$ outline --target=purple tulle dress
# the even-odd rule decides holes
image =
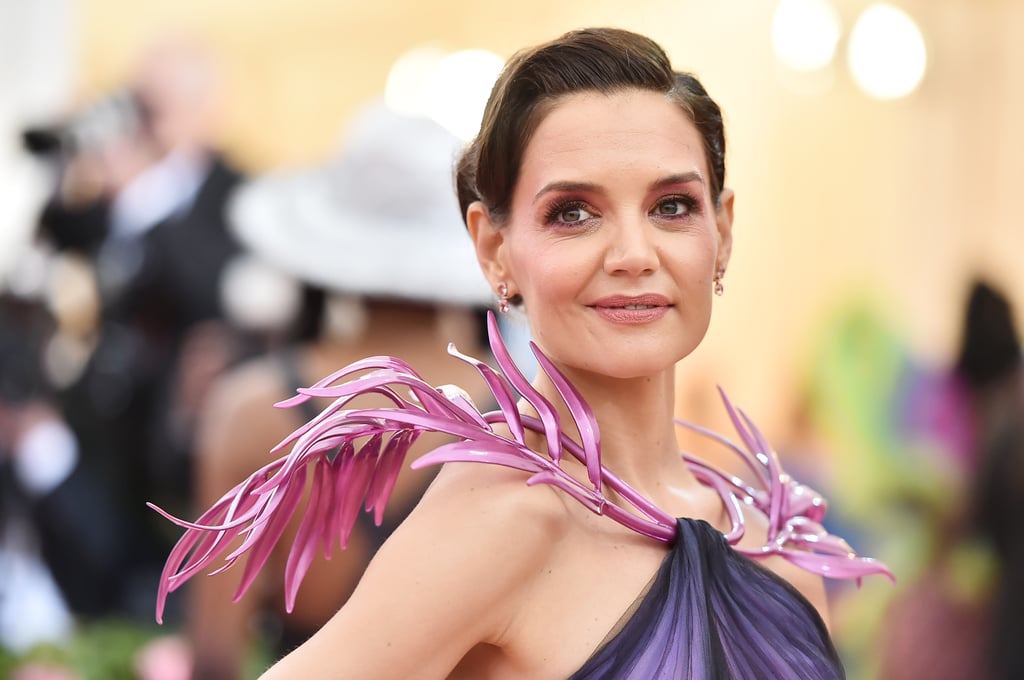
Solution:
[[[846,677],[823,621],[813,606],[789,583],[732,549],[721,533],[702,520],[679,519],[676,541],[647,589],[613,634],[570,680],[622,679],[627,680],[684,679],[718,679],[822,680]]]
[[[724,534],[702,520],[674,518],[649,502],[600,463],[600,429],[582,396],[535,346],[538,364],[557,389],[574,422],[572,428],[562,428],[556,408],[519,373],[503,345],[492,315],[488,327],[498,369],[449,348],[450,353],[476,367],[492,392],[499,409],[482,414],[459,387],[427,385],[407,363],[393,357],[371,357],[340,370],[278,406],[293,406],[319,396],[336,401],[274,449],[290,451],[246,478],[193,523],[158,512],[187,530],[168,557],[160,583],[156,617],[160,621],[168,594],[223,559],[219,572],[247,555],[237,597],[245,594],[294,515],[302,518],[285,569],[286,607],[291,610],[299,584],[317,552],[329,557],[337,544],[344,548],[359,512],[372,512],[378,525],[409,446],[424,432],[441,432],[456,439],[416,460],[413,467],[459,461],[498,464],[527,472],[526,483],[553,485],[594,512],[672,547],[649,586],[574,678],[652,680],[656,678],[810,680],[843,678],[843,670],[824,624],[814,607],[791,585],[755,561],[773,555],[822,576],[859,579],[868,574],[890,574],[884,564],[858,555],[841,539],[827,533],[821,523],[827,506],[820,495],[789,477],[754,424],[721,395],[745,448],[701,427],[681,423],[731,448],[748,466],[753,483],[728,475],[684,453],[681,458],[698,480],[719,492],[733,527]],[[747,512],[761,512],[767,519],[766,544],[753,548],[740,546]],[[349,409],[351,399],[370,393],[390,398],[391,408]],[[559,466],[565,454],[585,464],[589,479],[580,482]],[[528,430],[545,436],[547,456],[531,450],[525,442]],[[606,488],[635,509],[633,513],[607,500]],[[516,407],[517,399],[528,401],[538,416],[525,416]],[[580,433],[579,441],[567,437],[564,429]],[[299,507],[308,487],[310,497],[305,508]]]

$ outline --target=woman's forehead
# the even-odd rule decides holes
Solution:
[[[554,103],[539,124],[525,150],[519,180],[525,185],[555,181],[597,180],[624,172],[645,173],[675,173],[698,172],[703,178],[707,175],[702,139],[686,111],[660,93],[637,90],[628,90],[610,94],[583,93],[564,96]]]

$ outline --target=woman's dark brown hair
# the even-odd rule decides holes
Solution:
[[[495,84],[485,110],[479,134],[464,152],[458,163],[456,181],[458,196],[464,219],[469,205],[478,199],[486,206],[493,220],[500,223],[507,218],[512,195],[517,181],[523,154],[536,128],[559,97],[580,92],[597,92],[608,94],[627,89],[638,89],[663,93],[689,115],[701,136],[710,173],[709,184],[712,200],[718,204],[725,177],[725,137],[720,109],[693,74],[674,72],[665,51],[649,38],[621,29],[593,28],[570,32],[550,42],[519,52],[510,59]]]

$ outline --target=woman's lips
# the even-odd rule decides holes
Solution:
[[[653,322],[664,317],[672,306],[668,298],[655,294],[646,294],[638,296],[609,296],[595,301],[591,306],[601,317],[614,323],[627,324],[641,324]]]

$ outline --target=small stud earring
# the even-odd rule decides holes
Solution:
[[[507,314],[510,310],[510,303],[508,295],[508,285],[504,282],[500,282],[497,287],[497,291],[499,299],[498,309],[500,313]]]
[[[725,269],[718,269],[715,274],[714,279],[714,293],[718,296],[722,296],[724,292],[723,278],[725,273]]]

